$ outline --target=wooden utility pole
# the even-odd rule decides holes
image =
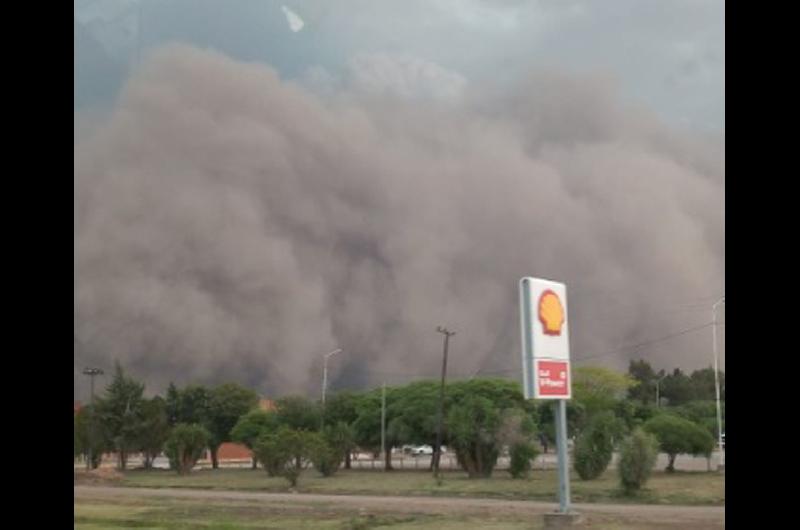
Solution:
[[[434,476],[438,478],[439,474],[439,466],[441,454],[441,447],[444,411],[444,399],[448,349],[449,337],[455,335],[455,332],[451,332],[445,328],[439,326],[436,331],[444,334],[443,361],[441,379],[441,385],[437,425],[436,443],[434,448],[433,459],[432,463],[434,472]]]

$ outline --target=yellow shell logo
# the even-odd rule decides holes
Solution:
[[[539,319],[543,326],[543,332],[548,335],[552,335],[559,336],[565,320],[565,316],[563,307],[559,298],[555,292],[548,289],[541,294],[538,305],[538,313]]]

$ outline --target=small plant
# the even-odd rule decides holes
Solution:
[[[527,478],[532,468],[532,462],[538,455],[538,451],[532,443],[528,442],[520,442],[511,446],[510,451],[510,462],[509,471],[513,479]]]
[[[624,440],[621,446],[618,470],[622,488],[625,494],[630,495],[641,489],[649,478],[656,460],[658,452],[658,441],[654,436],[642,430],[637,428],[630,437]]]
[[[294,429],[283,426],[276,433],[263,435],[259,437],[255,445],[255,453],[257,457],[271,476],[282,476],[289,482],[291,487],[295,487],[299,477],[307,462],[312,457],[313,449],[318,443],[318,434]]]

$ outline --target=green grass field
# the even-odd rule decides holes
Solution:
[[[130,528],[168,530],[203,529],[208,530],[361,530],[380,529],[403,530],[539,530],[543,528],[543,517],[496,513],[477,515],[440,515],[420,514],[366,513],[327,504],[305,505],[298,504],[268,505],[253,501],[236,500],[214,501],[207,500],[132,497],[109,499],[76,499],[74,506],[74,529],[79,530],[92,530]],[[598,530],[642,530],[642,523],[611,516],[588,516],[580,527]],[[709,526],[688,525],[677,523],[648,523],[646,527],[652,530],[709,530]],[[714,529],[723,527],[721,522]]]
[[[388,472],[359,470],[342,470],[332,477],[324,478],[312,470],[306,470],[301,477],[297,488],[298,492],[337,494],[428,496],[456,496],[557,501],[557,476],[554,470],[535,470],[529,479],[514,480],[505,472],[498,472],[490,479],[469,479],[463,472],[447,472],[440,487],[427,472],[403,471]],[[598,502],[688,505],[725,505],[724,475],[714,472],[676,472],[671,474],[655,470],[645,489],[634,498],[626,497],[619,492],[618,479],[615,470],[609,470],[601,478],[591,481],[582,481],[574,474],[571,480],[572,502]],[[197,470],[188,476],[179,476],[173,472],[164,470],[143,471],[139,470],[127,472],[119,485],[154,488],[164,487],[284,492],[290,488],[284,479],[268,477],[263,470],[236,469]]]

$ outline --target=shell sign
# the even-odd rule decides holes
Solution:
[[[554,291],[547,289],[540,295],[538,306],[538,316],[543,328],[543,333],[557,336],[561,334],[561,330],[565,320],[564,309],[558,296]]]
[[[524,394],[526,398],[549,399],[570,399],[571,393],[569,338],[569,325],[566,290],[566,286],[562,283],[537,278],[525,277],[520,282],[523,375]]]

